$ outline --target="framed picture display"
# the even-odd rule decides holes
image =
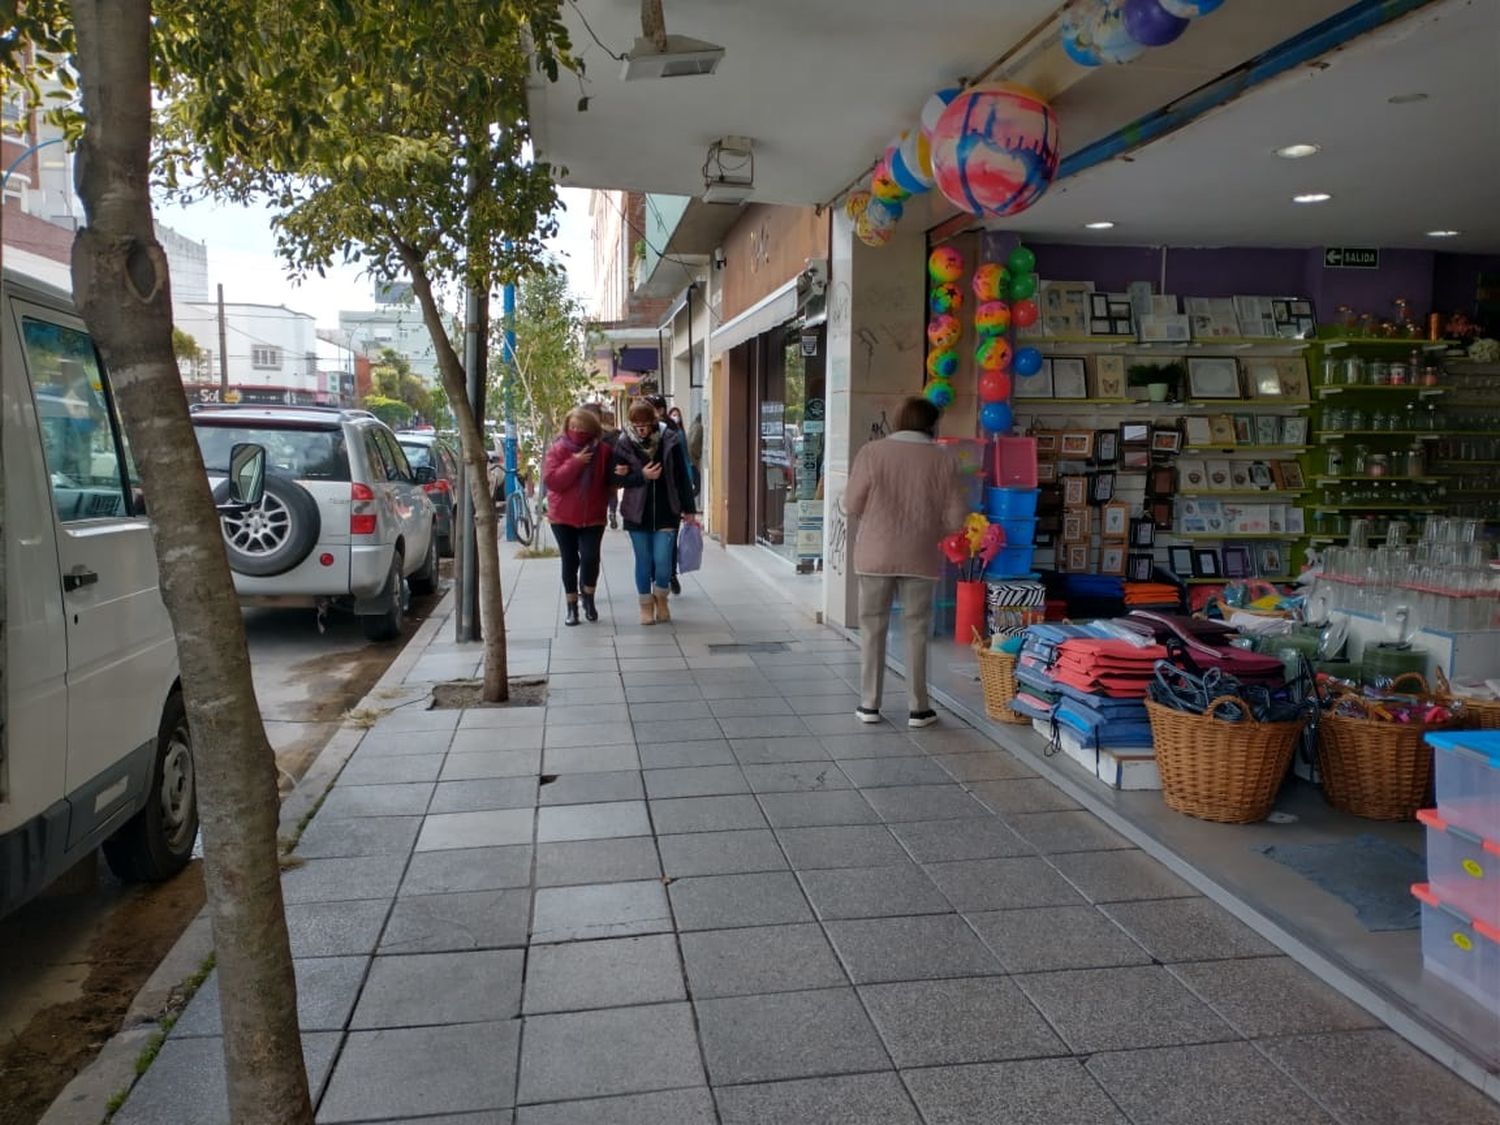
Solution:
[[[1192,492],[1204,491],[1209,487],[1205,461],[1197,459],[1182,458],[1177,461],[1176,466],[1179,485],[1183,491]]]
[[[1247,462],[1237,461],[1229,462],[1230,468],[1231,489],[1237,491],[1248,491],[1251,487],[1250,467]]]
[[[1300,463],[1293,461],[1277,461],[1271,467],[1274,481],[1277,488],[1289,491],[1300,491],[1306,489],[1306,480]]]
[[[1308,419],[1304,416],[1286,416],[1281,419],[1280,428],[1280,444],[1288,446],[1298,446],[1305,445],[1308,439],[1309,425]]]
[[[1149,501],[1149,516],[1157,531],[1171,531],[1174,523],[1173,501],[1163,499]]]
[[[1041,370],[1031,376],[1016,376],[1013,381],[1013,397],[1017,399],[1053,399],[1052,359],[1044,358]]]
[[[1150,468],[1147,485],[1147,491],[1150,496],[1172,496],[1176,491],[1177,472],[1172,465],[1158,465]]]
[[[1061,535],[1064,542],[1086,541],[1090,535],[1091,523],[1091,513],[1088,509],[1065,510],[1062,521]]]
[[[1241,579],[1251,576],[1252,559],[1250,549],[1242,545],[1225,545],[1222,558],[1224,577],[1232,579]]]
[[[1088,397],[1097,399],[1122,401],[1126,399],[1126,382],[1125,359],[1122,355],[1099,354],[1093,358],[1093,382],[1089,389]]]
[[[1060,460],[1089,460],[1094,456],[1095,431],[1065,431],[1060,435],[1059,456]]]
[[[1255,461],[1250,466],[1250,480],[1251,486],[1258,489],[1269,490],[1275,488],[1275,480],[1271,466],[1265,462]]]
[[[1062,478],[1063,494],[1063,503],[1066,508],[1083,508],[1088,504],[1089,480],[1086,476],[1066,476]]]
[[[1054,399],[1088,399],[1088,388],[1085,359],[1081,357],[1054,357],[1051,361],[1052,367],[1053,395]]]
[[[1185,343],[1191,340],[1190,318],[1184,314],[1153,314],[1141,317],[1138,321],[1138,339],[1143,342],[1166,342]]]
[[[1281,534],[1286,532],[1286,505],[1268,505],[1268,530],[1272,533]]]
[[[1089,335],[1110,335],[1109,306],[1109,299],[1108,294],[1095,292],[1090,294]]]
[[[1192,575],[1197,578],[1222,578],[1224,575],[1218,551],[1212,548],[1195,548],[1192,552]]]
[[[1286,563],[1285,552],[1280,544],[1268,544],[1261,546],[1258,553],[1259,575],[1266,578],[1284,577],[1286,570]]]
[[[1181,451],[1182,444],[1182,432],[1175,427],[1153,427],[1151,439],[1151,452],[1156,453],[1176,454]]]
[[[1206,356],[1202,357],[1189,357],[1187,361],[1189,395],[1193,398],[1203,400],[1229,400],[1241,398],[1238,363],[1234,356]]]
[[[1270,299],[1256,296],[1234,296],[1233,301],[1241,336],[1257,338],[1271,338],[1277,335],[1276,324]]]
[[[1169,565],[1172,572],[1180,577],[1188,577],[1193,575],[1193,552],[1189,546],[1182,545],[1169,547]]]
[[[1305,511],[1301,508],[1289,505],[1286,512],[1285,527],[1286,534],[1300,536],[1306,533]]]
[[[1312,303],[1308,298],[1273,298],[1269,301],[1276,335],[1287,339],[1309,339],[1315,335],[1316,321]]]
[[[1229,491],[1233,489],[1231,462],[1226,459],[1214,459],[1205,462],[1207,488],[1211,491]]]
[[[1090,549],[1088,543],[1068,543],[1065,548],[1068,570],[1077,573],[1087,572],[1089,568],[1089,553]]]
[[[1107,294],[1107,303],[1110,326],[1109,335],[1129,338],[1135,335],[1131,301],[1128,294]]]
[[[1039,483],[1055,483],[1058,479],[1058,466],[1056,461],[1039,461],[1037,467],[1037,478]]]
[[[1046,458],[1055,457],[1058,449],[1060,435],[1055,431],[1040,431],[1034,435],[1038,457]]]
[[[1208,420],[1210,425],[1211,435],[1209,446],[1219,448],[1232,448],[1237,444],[1233,418],[1228,414],[1211,416]]]
[[[1210,444],[1212,435],[1208,417],[1203,415],[1188,415],[1183,421],[1185,440],[1186,445],[1196,447],[1202,447]]]
[[[1243,360],[1242,365],[1247,396],[1253,399],[1282,398],[1281,377],[1277,359],[1266,357]]]
[[[1310,396],[1309,388],[1310,382],[1306,357],[1300,354],[1295,356],[1278,357],[1275,361],[1279,384],[1280,397],[1286,400],[1297,402],[1307,402]]]
[[[1151,424],[1144,422],[1125,422],[1120,426],[1121,438],[1121,444],[1128,449],[1132,447],[1149,447],[1151,438]]]
[[[1042,281],[1039,302],[1045,334],[1054,337],[1081,337],[1090,334],[1091,298],[1093,282]]]
[[[1145,470],[1150,467],[1151,457],[1149,447],[1135,447],[1125,449],[1121,458],[1121,465],[1123,469],[1132,471]]]
[[[1105,471],[1094,474],[1091,479],[1090,502],[1096,506],[1108,504],[1114,499],[1116,478],[1116,474],[1112,471]]]
[[[1099,573],[1107,575],[1121,575],[1125,574],[1127,548],[1123,541],[1116,543],[1106,542],[1101,545]]]
[[[1277,415],[1262,414],[1255,417],[1256,444],[1260,445],[1271,446],[1277,445],[1280,440],[1280,419]]]
[[[1233,298],[1215,298],[1187,297],[1183,303],[1185,312],[1189,316],[1193,339],[1200,340],[1235,338],[1241,335]]]
[[[1127,576],[1131,581],[1140,582],[1147,582],[1152,580],[1155,568],[1155,561],[1152,554],[1128,554],[1127,565]]]
[[[1155,526],[1148,520],[1140,519],[1130,521],[1130,542],[1133,547],[1140,548],[1149,548],[1154,546],[1155,540]]]
[[[1255,443],[1255,417],[1250,414],[1235,414],[1233,418],[1236,444],[1245,445]]]
[[[1117,430],[1096,430],[1094,444],[1094,459],[1101,464],[1113,464],[1118,458],[1118,443],[1119,435]]]
[[[1126,539],[1130,530],[1130,506],[1122,502],[1111,502],[1104,505],[1100,534],[1104,539]]]

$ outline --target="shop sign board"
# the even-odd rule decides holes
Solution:
[[[1343,247],[1326,247],[1324,253],[1324,269],[1358,269],[1379,270],[1379,250],[1375,248]]]
[[[803,357],[816,357],[818,354],[818,345],[819,341],[817,333],[810,333],[808,334],[803,334],[800,339],[801,347],[801,353]]]
[[[796,544],[798,559],[815,560],[822,558],[823,548],[823,516],[820,505],[803,504],[800,518],[798,522]]]

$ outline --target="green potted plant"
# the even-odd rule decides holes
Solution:
[[[1129,367],[1127,375],[1128,385],[1132,387],[1146,387],[1151,402],[1164,402],[1176,396],[1177,389],[1184,380],[1186,372],[1183,364],[1175,362],[1164,364],[1135,364]]]

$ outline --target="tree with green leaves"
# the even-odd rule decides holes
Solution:
[[[426,383],[413,372],[406,357],[392,349],[385,347],[371,367],[371,395],[367,396],[362,404],[393,427],[398,424],[388,420],[375,403],[379,399],[388,413],[400,419],[400,425],[407,425],[415,418],[433,422],[433,395]],[[387,404],[393,404],[404,409],[394,410]]]
[[[209,353],[201,347],[192,335],[174,325],[172,329],[172,341],[174,353],[184,374],[195,379],[200,377],[209,357]]]

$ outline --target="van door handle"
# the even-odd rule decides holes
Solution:
[[[96,584],[100,576],[95,572],[81,565],[77,565],[69,572],[63,575],[63,587],[65,592],[71,592],[90,585]]]

